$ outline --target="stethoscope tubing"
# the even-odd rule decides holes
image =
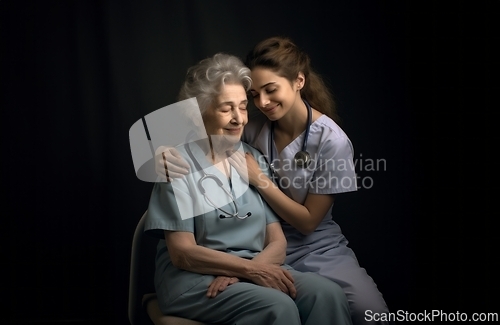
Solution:
[[[241,220],[245,219],[251,215],[250,211],[245,216],[239,216],[239,210],[233,195],[225,188],[222,181],[215,175],[206,173],[194,156],[189,146],[189,142],[185,144],[186,151],[195,165],[196,169],[202,173],[202,177],[198,180],[197,185],[198,189],[207,201],[215,208],[226,214],[226,216],[222,215],[219,216],[221,219],[235,217]],[[215,181],[217,185],[221,188],[232,201],[234,207],[235,213],[231,213],[219,207],[209,198],[203,185],[203,181],[207,179],[211,179]]]
[[[308,116],[306,129],[302,146],[301,151],[297,152],[295,156],[295,162],[299,167],[304,168],[310,163],[310,156],[307,150],[307,145],[310,128],[312,121],[312,109],[309,103],[304,99],[302,99],[306,106],[308,111]],[[270,157],[269,163],[271,166],[271,168],[274,175],[274,160],[273,156],[274,130],[274,121],[272,121],[270,126],[269,147],[269,159]],[[299,164],[298,161],[300,156],[302,156],[305,164]]]

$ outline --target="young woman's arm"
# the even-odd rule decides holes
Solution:
[[[303,205],[290,198],[284,193],[264,174],[260,174],[259,180],[252,185],[256,186],[259,192],[272,209],[283,219],[303,234],[307,235],[313,232],[319,225],[334,202],[334,194],[318,194],[308,193],[305,201]],[[247,159],[247,164],[250,162]]]
[[[334,202],[334,194],[317,194],[309,193],[306,198],[304,204],[298,203],[283,193],[261,169],[254,157],[249,153],[245,154],[246,165],[246,169],[238,171],[248,173],[249,183],[257,188],[260,194],[273,210],[279,216],[303,234],[307,235],[313,232],[318,226]],[[233,159],[232,161],[241,165],[241,159],[237,161]]]

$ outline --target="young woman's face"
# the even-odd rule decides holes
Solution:
[[[250,92],[253,98],[255,105],[271,120],[278,120],[286,114],[296,102],[300,98],[300,94],[299,90],[301,86],[300,80],[297,80],[292,83],[287,79],[268,69],[257,67],[251,71],[252,85]]]
[[[226,84],[219,95],[215,100],[213,105],[207,109],[203,115],[203,119],[207,134],[210,135],[219,135],[233,143],[239,141],[243,131],[243,127],[248,123],[247,108],[248,101],[246,93],[242,85],[236,84]]]

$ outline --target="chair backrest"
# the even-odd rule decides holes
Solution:
[[[144,227],[147,210],[142,216],[134,232],[132,243],[130,274],[128,316],[131,325],[143,325],[147,324],[151,325],[156,324],[167,325],[205,325],[196,321],[169,315],[162,315],[156,298],[154,284],[155,261],[158,239],[148,236],[144,234]],[[143,296],[154,296],[147,304],[147,309],[143,304]]]
[[[134,232],[132,243],[130,273],[129,294],[128,315],[131,325],[152,324],[142,304],[142,297],[146,294],[155,292],[154,283],[155,260],[156,248],[158,240],[144,234],[144,224],[147,210],[142,216]]]

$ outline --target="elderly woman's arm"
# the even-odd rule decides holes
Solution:
[[[260,253],[254,257],[252,261],[270,264],[274,264],[279,266],[283,264],[285,260],[286,254],[286,247],[287,243],[280,224],[279,222],[275,222],[267,225],[266,230],[266,236],[265,249]]]
[[[191,272],[205,274],[232,276],[249,280],[256,284],[266,287],[274,288],[288,294],[293,298],[296,296],[296,290],[293,284],[293,278],[289,272],[279,266],[276,262],[281,258],[280,255],[285,253],[283,243],[278,243],[279,233],[275,225],[279,225],[279,223],[273,223],[267,226],[266,240],[268,244],[264,250],[256,257],[252,260],[250,260],[233,255],[197,245],[193,234],[189,232],[171,231],[165,231],[165,237],[167,246],[174,266]]]

